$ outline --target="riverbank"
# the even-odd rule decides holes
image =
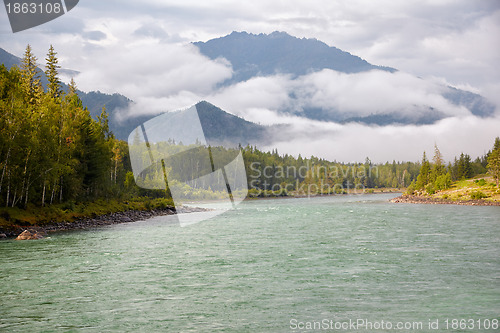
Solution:
[[[16,237],[26,230],[33,234],[42,236],[52,232],[87,229],[114,224],[141,221],[155,216],[172,215],[178,213],[205,211],[201,208],[189,207],[174,207],[171,200],[165,199],[152,199],[136,198],[135,200],[125,201],[112,200],[108,201],[103,200],[85,203],[57,205],[42,207],[30,207],[26,209],[12,208],[0,208],[0,239]]]
[[[490,201],[481,199],[459,200],[446,199],[442,198],[427,196],[405,195],[401,196],[390,200],[390,202],[397,203],[426,204],[452,204],[457,205],[480,206],[500,206],[500,202],[494,201]]]
[[[430,193],[426,190],[419,190],[421,191],[412,190],[401,196],[390,201],[397,203],[433,204],[450,204],[476,206],[500,206],[500,191],[497,187],[492,177],[479,176],[473,179],[461,180],[453,183],[448,189],[437,191],[432,190]]]

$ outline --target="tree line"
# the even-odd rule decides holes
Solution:
[[[262,152],[255,148],[249,147],[244,148],[244,156],[250,188],[266,191],[272,191],[281,188],[294,191],[299,191],[312,188],[318,193],[328,194],[335,193],[345,193],[352,189],[359,190],[382,188],[408,188],[412,190],[423,190],[427,188],[430,192],[449,188],[452,182],[477,176],[488,174],[492,175],[498,184],[500,172],[500,139],[496,138],[493,149],[484,155],[473,160],[468,154],[461,153],[460,157],[455,157],[453,162],[446,163],[436,144],[432,162],[427,159],[425,151],[421,162],[387,162],[383,164],[373,164],[368,157],[364,163],[347,163],[333,162],[314,157],[306,158],[278,154],[277,149],[270,152]]]
[[[481,157],[472,162],[469,155],[462,153],[459,158],[455,157],[453,164],[451,162],[446,165],[439,149],[435,144],[434,155],[431,163],[427,158],[424,152],[419,173],[416,179],[408,186],[407,193],[412,194],[416,191],[425,191],[429,194],[433,194],[437,191],[444,190],[450,188],[453,181],[463,180],[479,175],[490,174],[496,182],[496,186],[499,187],[500,171],[500,139],[498,136],[494,142],[493,149]]]

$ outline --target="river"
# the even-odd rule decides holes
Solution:
[[[90,230],[58,233],[37,241],[0,241],[0,331],[23,332],[83,331],[90,332],[295,332],[313,328],[334,331],[437,331],[452,331],[452,325],[466,322],[470,326],[462,331],[477,331],[480,326],[497,327],[500,314],[500,207],[395,204],[387,202],[395,194],[382,194],[245,201],[234,210],[199,223],[180,228],[175,216],[156,217],[146,221],[107,226]]]

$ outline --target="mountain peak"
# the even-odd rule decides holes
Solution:
[[[356,73],[376,69],[394,72],[393,68],[375,66],[360,58],[349,53],[328,45],[316,39],[300,38],[292,36],[285,32],[276,31],[269,34],[254,34],[243,31],[239,32],[234,31],[229,35],[204,42],[193,43],[199,48],[201,53],[212,59],[221,58],[227,59],[232,65],[235,73],[232,79],[227,81],[226,84],[248,80],[256,75],[265,76],[279,74],[291,74],[295,76],[304,75],[311,72],[324,69],[330,69],[346,73]]]

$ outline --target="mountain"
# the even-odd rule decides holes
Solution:
[[[202,101],[196,104],[196,109],[206,137],[207,142],[217,145],[223,145],[227,142],[234,144],[240,143],[243,146],[250,145],[270,143],[271,134],[276,126],[263,126],[248,121],[244,119],[228,113],[206,101]]]
[[[270,34],[252,34],[245,32],[234,32],[226,36],[210,40],[206,42],[195,42],[201,53],[211,59],[224,58],[230,62],[234,72],[233,76],[221,85],[225,86],[246,81],[252,78],[260,76],[269,76],[277,74],[288,74],[294,78],[326,69],[348,74],[379,70],[391,73],[398,72],[394,68],[373,65],[357,56],[328,45],[316,39],[296,38],[284,32],[274,32]],[[398,111],[360,116],[347,113],[340,110],[324,109],[305,105],[301,111],[290,109],[277,110],[286,113],[292,113],[312,119],[325,121],[344,122],[358,122],[381,125],[392,124],[429,124],[446,117],[445,113],[431,106],[423,105],[411,105],[407,107],[413,110],[413,114],[407,112],[403,113]],[[482,117],[488,117],[493,115],[495,108],[490,102],[480,95],[450,87],[443,87],[443,93],[437,92],[454,105],[465,107],[475,115]]]
[[[326,68],[346,73],[356,73],[376,69],[394,72],[393,68],[377,66],[373,65],[362,59],[349,53],[328,45],[315,39],[298,38],[291,36],[284,32],[274,32],[268,35],[264,34],[255,35],[244,32],[233,32],[229,35],[205,42],[198,42],[192,43],[199,48],[201,53],[212,59],[222,57],[230,61],[235,72],[233,76],[226,84],[245,81],[255,76],[263,76],[281,73],[291,74],[298,76]]]
[[[13,55],[1,48],[0,49],[0,63],[4,64],[8,69],[15,65],[20,65],[21,61],[21,59]]]
[[[87,107],[91,115],[95,117],[101,113],[103,107],[105,106],[109,115],[110,123],[110,128],[118,139],[126,139],[131,130],[132,130],[139,124],[146,120],[144,117],[128,120],[122,122],[118,121],[120,110],[126,109],[132,101],[126,97],[117,93],[110,95],[98,91],[84,92],[78,89],[77,94],[82,101],[83,105]],[[20,67],[21,63],[21,58],[11,54],[0,47],[0,64],[4,64],[9,70],[12,66],[16,66]],[[78,72],[66,69],[60,69],[59,72],[68,76],[76,75]],[[47,83],[47,79],[41,68],[38,68],[42,74],[41,79],[42,85],[45,87]],[[68,91],[68,84],[61,82],[62,88],[64,91]]]
[[[253,123],[234,115],[230,114],[210,103],[206,101],[201,101],[191,107],[175,111],[165,112],[150,119],[131,132],[128,139],[132,143],[140,139],[140,132],[144,133],[144,137],[148,141],[153,143],[164,142],[174,142],[184,145],[189,145],[197,143],[202,143],[207,146],[218,147],[222,146],[231,149],[238,148],[239,145],[243,146],[252,145],[260,145],[270,144],[273,140],[272,134],[283,127],[278,125],[270,126],[264,126]]]

